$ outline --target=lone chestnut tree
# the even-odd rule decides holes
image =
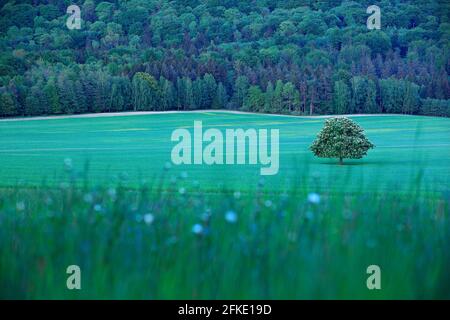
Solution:
[[[342,117],[327,119],[325,124],[310,148],[316,156],[324,158],[338,158],[341,166],[343,163],[343,159],[359,159],[366,155],[368,150],[374,147],[374,146],[365,136],[362,128],[353,121],[348,118]]]

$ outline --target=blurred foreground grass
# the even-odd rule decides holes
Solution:
[[[449,193],[424,193],[419,179],[406,195],[384,191],[328,193],[319,183],[311,184],[307,173],[297,179],[289,191],[277,194],[266,192],[263,180],[249,193],[223,189],[217,193],[205,193],[200,186],[184,174],[176,179],[167,179],[167,173],[138,188],[130,188],[124,180],[113,186],[89,186],[87,177],[81,184],[69,167],[67,180],[57,188],[40,187],[30,188],[18,187],[0,189],[0,298],[39,299],[82,298],[111,299],[259,299],[313,299],[450,298],[450,240]],[[81,266],[82,289],[71,291],[66,288],[66,267],[73,264]],[[366,268],[373,264],[380,265],[382,289],[370,291],[366,286]]]

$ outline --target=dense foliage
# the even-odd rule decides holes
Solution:
[[[365,137],[363,129],[351,119],[343,117],[327,119],[324,126],[313,143],[310,148],[316,156],[326,158],[338,158],[340,164],[343,164],[343,159],[359,159],[366,155],[368,150],[375,146]]]
[[[226,108],[263,112],[308,114],[377,113],[381,112],[449,116],[450,112],[450,45],[450,3],[440,0],[402,1],[398,0],[364,1],[262,0],[258,1],[218,0],[10,0],[3,1],[0,10],[0,116],[12,116],[136,110],[180,110]],[[66,8],[72,4],[80,5],[82,21],[81,30],[68,30]],[[368,30],[366,7],[376,3],[381,9],[381,30]]]

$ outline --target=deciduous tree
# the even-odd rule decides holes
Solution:
[[[327,119],[324,126],[313,143],[310,148],[316,156],[326,158],[339,158],[339,164],[342,165],[344,159],[359,159],[366,155],[368,150],[375,146],[365,137],[363,129],[353,121],[348,118],[342,117]]]

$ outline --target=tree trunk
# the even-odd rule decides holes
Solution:
[[[312,90],[310,98],[310,111],[309,109],[310,116],[313,114],[314,110],[315,94],[315,88],[312,88]]]
[[[343,165],[343,159],[341,156],[339,159],[339,165]]]

